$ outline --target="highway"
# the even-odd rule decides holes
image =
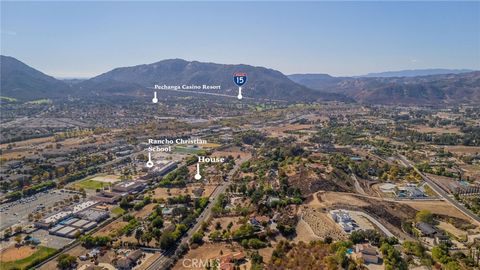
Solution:
[[[405,156],[401,155],[399,155],[400,158],[402,162],[415,170],[431,188],[445,200],[451,204],[464,214],[469,217],[479,225],[480,225],[480,217],[475,214],[468,209],[453,198],[448,194],[432,180],[415,167]]]
[[[197,219],[195,223],[187,232],[184,236],[174,252],[165,253],[154,261],[151,265],[146,268],[146,270],[154,270],[165,269],[169,264],[171,259],[169,255],[176,254],[180,246],[188,244],[193,234],[200,229],[201,225],[204,221],[208,220],[212,213],[212,209],[215,202],[221,194],[225,192],[229,185],[231,179],[242,163],[248,159],[239,159],[236,163],[234,167],[228,174],[226,178],[213,192],[210,197],[208,204],[202,212]]]

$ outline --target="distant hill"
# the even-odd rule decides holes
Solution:
[[[12,98],[19,100],[31,100],[43,98],[55,98],[67,96],[70,90],[69,86],[63,82],[45,74],[35,69],[12,57],[0,55],[0,96]]]
[[[292,80],[311,88],[322,91],[343,94],[354,99],[358,102],[373,104],[401,104],[405,105],[414,104],[423,104],[436,105],[456,103],[469,103],[480,104],[480,71],[466,73],[424,76],[414,77],[378,77],[370,78],[334,77],[329,78],[321,74],[317,76],[310,74],[298,75],[300,74],[289,76]]]
[[[248,73],[248,81],[244,87],[244,96],[256,98],[292,101],[316,101],[331,100],[377,104],[427,104],[436,105],[456,103],[469,103],[480,104],[480,71],[454,74],[446,74],[410,77],[335,77],[325,74],[295,74],[288,77],[276,70],[248,65],[228,65],[175,59],[165,60],[151,64],[117,68],[87,80],[59,80],[45,74],[11,57],[1,55],[0,62],[1,76],[0,87],[0,96],[23,101],[47,98],[64,98],[68,96],[87,96],[91,97],[102,96],[138,96],[151,95],[154,84],[179,85],[186,84],[205,85],[222,85],[220,93],[235,96],[238,88],[233,84],[232,74],[239,71]],[[210,92],[219,93],[218,89]]]
[[[463,69],[416,69],[414,70],[389,71],[385,72],[373,73],[369,73],[365,75],[357,76],[358,77],[409,77],[426,76],[433,75],[452,74],[456,74],[472,72],[475,70]]]
[[[221,94],[236,95],[237,88],[233,83],[233,73],[241,71],[248,74],[247,84],[243,87],[245,96],[259,98],[295,101],[336,100],[349,100],[343,96],[332,93],[324,93],[313,90],[292,81],[286,76],[278,71],[261,67],[256,67],[248,65],[232,65],[187,61],[180,59],[171,59],[149,64],[118,68],[78,84],[82,88],[94,90],[95,94],[137,94],[146,88],[150,88],[157,84],[176,85],[189,84],[202,85],[221,85]],[[218,89],[210,92],[219,92]]]

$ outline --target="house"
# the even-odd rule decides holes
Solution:
[[[214,258],[210,259],[213,261],[214,260],[218,262],[218,269],[221,270],[231,270],[235,269],[235,263],[241,262],[245,261],[245,255],[241,252],[238,252],[234,253],[230,253]]]
[[[379,258],[377,253],[376,248],[375,248],[369,244],[359,244],[355,245],[355,253],[352,255],[357,259],[361,259],[365,263],[369,264],[370,263],[376,264],[379,262]]]
[[[139,259],[143,256],[143,252],[140,250],[136,250],[129,252],[127,256],[123,256],[116,259],[115,266],[119,269],[123,270],[131,269],[136,265]]]
[[[426,237],[434,237],[434,236],[437,232],[435,228],[431,225],[427,223],[423,222],[419,222],[415,224],[416,228],[420,231],[421,235],[421,236]]]

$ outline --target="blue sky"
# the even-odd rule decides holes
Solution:
[[[334,75],[356,75],[381,71],[424,68],[459,68],[480,69],[480,2],[468,2],[260,2],[82,2],[1,2],[1,54],[12,56],[50,75],[61,77],[87,77],[97,75],[116,67],[150,63],[165,59],[174,58],[232,64],[242,63],[273,68],[288,74],[295,73],[326,73]]]

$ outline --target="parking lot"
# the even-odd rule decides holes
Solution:
[[[0,230],[3,230],[9,227],[16,225],[24,225],[28,224],[28,215],[33,214],[37,211],[41,209],[48,209],[49,207],[53,207],[56,202],[59,202],[74,196],[74,194],[63,192],[59,190],[51,190],[38,193],[32,196],[21,199],[13,202],[7,203],[0,205],[0,218],[1,222],[0,226]]]
[[[41,245],[44,246],[52,248],[59,249],[63,247],[69,243],[74,241],[74,239],[65,238],[58,236],[49,234],[47,230],[41,229],[39,229],[32,233],[31,236],[37,238],[41,241]]]

